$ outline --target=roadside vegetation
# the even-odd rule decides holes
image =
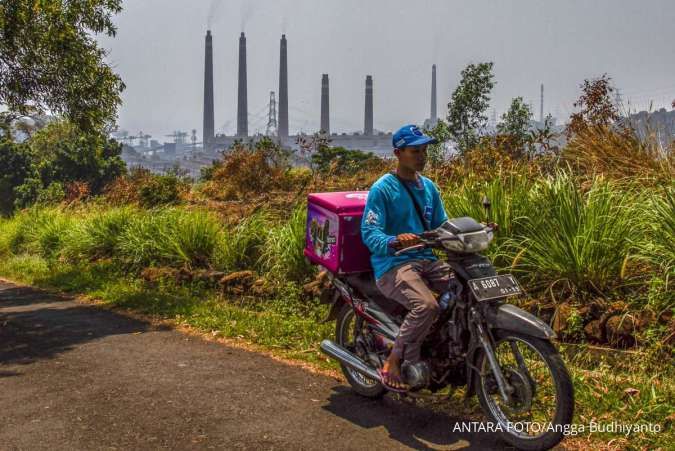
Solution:
[[[65,55],[41,55],[48,49],[86,49],[87,65],[72,65],[86,81],[96,72],[108,81],[103,92],[89,91],[87,86],[69,86],[67,98],[58,97],[61,90],[11,91],[11,87],[44,85],[57,81],[32,79],[42,73],[58,73],[58,68],[34,72],[17,70],[0,79],[10,111],[0,115],[0,275],[21,282],[87,296],[112,306],[172,320],[217,336],[244,339],[286,357],[310,362],[322,368],[337,368],[317,350],[321,339],[332,335],[334,325],[321,322],[327,312],[325,279],[303,257],[306,221],[306,195],[311,192],[366,189],[395,163],[363,152],[331,147],[328,139],[321,135],[302,137],[297,153],[282,148],[269,138],[235,144],[193,181],[176,172],[158,175],[139,168],[126,168],[120,158],[121,146],[107,136],[123,84],[102,61],[102,56],[88,32],[115,34],[110,17],[120,6],[115,0],[91,17],[57,9],[33,12],[70,20],[77,46],[31,46],[31,39],[50,39],[37,29],[13,37],[27,48],[28,61],[18,54],[8,54],[19,69],[36,61],[61,61]],[[585,81],[572,120],[563,137],[555,134],[549,120],[531,130],[529,107],[517,96],[492,136],[483,134],[493,81],[492,62],[467,66],[448,106],[448,117],[429,131],[443,142],[455,142],[457,154],[447,155],[443,144],[430,147],[428,176],[439,185],[448,215],[495,221],[501,228],[489,253],[502,271],[517,274],[528,295],[514,301],[551,324],[558,335],[575,383],[577,401],[575,422],[658,423],[661,433],[625,436],[609,433],[592,435],[619,448],[667,448],[674,441],[675,403],[675,288],[675,194],[673,145],[665,149],[652,135],[638,137],[610,102],[613,92],[608,76]],[[37,105],[61,114],[51,121],[21,122]],[[19,1],[14,17],[0,17],[21,24],[29,3]],[[489,216],[481,205],[484,195],[492,202]],[[85,108],[76,102],[82,98],[99,99]],[[33,75],[24,85],[15,78]],[[478,412],[470,403],[467,414]]]

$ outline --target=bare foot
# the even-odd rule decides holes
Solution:
[[[381,374],[384,385],[397,390],[406,390],[410,387],[401,380],[400,367],[400,359],[393,354],[391,354],[384,363]]]

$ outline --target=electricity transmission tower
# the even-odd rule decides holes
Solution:
[[[268,120],[266,130],[266,136],[276,136],[278,132],[277,117],[275,92],[270,90],[270,98],[269,105]]]

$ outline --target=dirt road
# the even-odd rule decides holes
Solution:
[[[356,396],[341,382],[250,352],[207,341],[166,328],[158,328],[116,313],[53,296],[40,291],[0,282],[0,448],[6,449],[329,449],[379,450],[406,449],[500,449],[500,445],[488,434],[452,434],[452,425],[460,419],[386,397],[375,401]]]

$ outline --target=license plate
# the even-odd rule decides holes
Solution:
[[[500,275],[469,280],[469,286],[472,292],[478,301],[482,301],[521,294],[522,291],[515,278],[511,275]]]

